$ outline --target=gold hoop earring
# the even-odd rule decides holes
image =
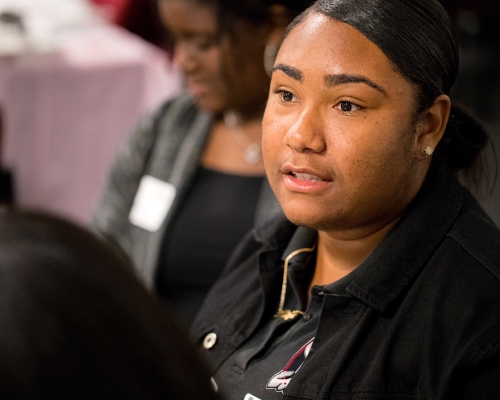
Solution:
[[[426,157],[426,158],[431,156],[433,154],[434,150],[435,149],[431,146],[426,145],[428,146],[424,146],[421,148],[421,152],[422,156]]]
[[[269,43],[265,46],[263,62],[264,60],[264,68],[268,76],[271,77],[272,72],[272,68],[274,67],[275,58],[276,60],[277,45]]]

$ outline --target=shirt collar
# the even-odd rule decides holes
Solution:
[[[317,240],[318,235],[316,230],[302,226],[298,226],[291,238],[285,250],[282,255],[282,261],[284,261],[288,255],[295,251],[299,249],[306,248],[313,248]],[[300,253],[293,257],[291,261],[295,261],[297,259],[302,255],[308,253]]]
[[[387,236],[368,258],[365,262],[360,265],[355,278],[347,288],[348,292],[379,312],[384,312],[390,304],[422,270],[451,227],[459,213],[463,198],[463,190],[454,174],[447,171],[441,171],[428,177],[422,188],[399,223]]]

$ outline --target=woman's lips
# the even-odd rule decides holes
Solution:
[[[329,184],[331,180],[326,179],[313,171],[307,171],[303,169],[284,168],[283,173],[283,177],[286,188],[292,191],[305,192],[314,192],[322,189]]]
[[[209,86],[206,82],[198,81],[189,81],[189,80],[185,83],[187,83],[187,87],[189,91],[192,95],[196,97],[205,94],[209,91]]]

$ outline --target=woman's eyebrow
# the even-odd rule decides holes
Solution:
[[[324,76],[325,84],[330,87],[333,86],[350,83],[363,83],[375,89],[383,94],[387,97],[387,92],[380,86],[366,77],[360,75],[338,74],[328,74]]]
[[[303,75],[301,71],[293,67],[281,63],[279,64],[278,64],[272,68],[272,72],[277,71],[275,70],[280,70],[293,79],[298,80],[296,81],[302,82],[303,78]]]
[[[360,75],[340,74],[328,74],[324,76],[325,85],[329,86],[333,86],[350,83],[363,83],[373,88],[386,96],[387,96],[387,92],[382,87],[366,77]],[[273,67],[272,72],[279,70],[283,72],[288,76],[297,81],[302,82],[303,80],[303,75],[301,71],[291,66],[281,63]]]

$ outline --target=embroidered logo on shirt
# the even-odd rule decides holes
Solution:
[[[314,338],[313,338],[303,345],[300,350],[296,352],[284,368],[284,369],[273,376],[266,385],[266,389],[273,389],[277,392],[282,392],[288,385],[293,377],[301,367],[308,355],[313,344]]]

